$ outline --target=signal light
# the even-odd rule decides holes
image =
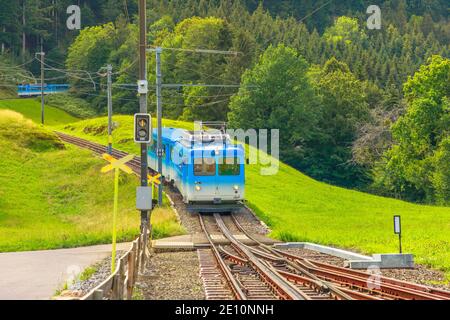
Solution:
[[[134,129],[134,139],[136,143],[150,143],[152,139],[152,131],[151,118],[150,114],[144,114],[138,113],[140,114],[135,114]]]

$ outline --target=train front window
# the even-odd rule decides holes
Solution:
[[[214,159],[212,158],[195,158],[194,161],[194,175],[197,176],[214,176],[216,173],[216,164]]]
[[[240,175],[240,166],[239,159],[235,157],[236,158],[227,158],[222,160],[222,163],[219,164],[219,175],[224,176],[235,176]]]

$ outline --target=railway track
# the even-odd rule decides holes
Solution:
[[[380,276],[374,279],[372,275],[368,273],[335,266],[312,260],[270,247],[258,241],[243,228],[234,216],[222,216],[216,213],[213,217],[198,216],[204,233],[208,240],[210,248],[198,250],[200,266],[200,275],[203,280],[207,299],[225,300],[230,299],[246,300],[257,299],[315,300],[450,300],[450,292],[421,285]],[[56,132],[60,139],[66,142],[92,151],[98,154],[106,153],[106,146],[59,132]],[[140,157],[136,157],[127,164],[136,174],[140,175]],[[228,245],[217,245],[211,235],[221,234],[231,243]],[[236,232],[244,235],[254,243],[250,246],[244,244],[235,238]],[[121,158],[129,154],[113,148],[112,155],[117,158]]]
[[[330,290],[318,281],[299,281],[296,283],[290,280],[288,276],[290,273],[287,267],[286,263],[277,258],[273,259],[266,254],[255,252],[255,250],[237,240],[233,234],[223,221],[221,215],[215,213],[213,222],[210,221],[212,217],[199,215],[200,222],[209,242],[217,262],[225,278],[234,277],[229,283],[233,288],[235,299],[244,300],[274,300],[320,300],[351,299],[351,297],[337,290]],[[225,246],[217,246],[211,237],[211,233],[217,233],[218,229],[232,244]],[[284,273],[280,272],[280,269],[284,269]]]
[[[81,138],[76,137],[60,132],[55,132],[56,135],[63,141],[77,146],[86,149],[90,150],[100,155],[108,152],[106,146],[97,143],[91,142]],[[132,169],[135,174],[140,175],[140,158],[135,156],[134,159],[126,164]],[[118,159],[124,157],[128,155],[128,153],[114,149],[112,149],[112,156]]]
[[[253,237],[241,226],[236,218],[232,215],[232,222],[237,228],[241,232],[256,243],[259,250],[275,257],[292,262],[291,267],[296,270],[295,274],[299,275],[303,274],[311,276],[322,281],[327,285],[331,285],[355,299],[374,300],[450,300],[450,292],[421,285],[394,279],[381,276],[375,277],[371,274],[364,272],[331,265],[311,260],[279,250],[270,247],[260,242]],[[288,275],[293,281],[297,281],[296,276]]]

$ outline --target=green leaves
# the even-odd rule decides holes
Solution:
[[[449,108],[450,86],[449,82],[450,72],[450,60],[435,55],[429,61],[428,65],[422,66],[418,72],[405,83],[404,87],[405,95],[408,105],[407,112],[391,128],[396,145],[387,152],[387,162],[385,174],[396,174],[390,178],[389,186],[401,192],[413,188],[417,190],[415,194],[419,199],[431,202],[436,201],[443,203],[450,203],[450,181],[449,160],[449,139],[450,123]]]
[[[428,97],[434,99],[438,102],[445,96],[450,96],[450,60],[437,55],[435,55],[428,59],[427,65],[421,66],[420,70],[412,77],[410,77],[404,86],[404,91],[405,97],[409,99],[410,101],[421,97]]]
[[[194,17],[183,20],[174,27],[169,18],[165,16],[151,26],[150,33],[155,40],[153,46],[161,46],[168,49],[163,51],[162,60],[163,77],[165,83],[197,84],[235,84],[229,78],[238,77],[243,70],[238,64],[242,60],[230,58],[222,54],[200,53],[193,52],[194,49],[207,49],[227,51],[234,49],[234,36],[228,24],[222,19],[214,17],[201,18]],[[235,89],[215,88],[186,88],[181,91],[165,90],[164,95],[164,101],[165,115],[171,118],[189,120],[225,120],[227,111],[227,105],[230,97]],[[151,82],[155,79],[155,58],[152,54],[149,63],[149,78]],[[238,71],[237,75],[229,72],[233,70]]]
[[[283,45],[275,47],[270,46],[260,58],[255,67],[245,72],[243,76],[240,90],[231,100],[228,117],[231,127],[246,129],[252,128],[257,129],[280,129],[280,148],[282,159],[297,167],[306,150],[307,143],[315,136],[317,131],[316,126],[320,116],[319,104],[308,76],[308,64],[295,50]]]
[[[363,30],[360,30],[359,24],[357,19],[349,17],[343,16],[336,20],[334,25],[326,29],[324,36],[327,42],[334,43],[343,42],[347,44],[354,42],[359,42],[367,37]]]

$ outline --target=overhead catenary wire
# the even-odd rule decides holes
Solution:
[[[198,53],[216,54],[233,55],[237,55],[242,54],[242,52],[234,51],[217,50],[211,49],[205,49],[195,48],[191,49],[187,48],[178,48],[162,47],[158,47],[164,50],[168,50],[185,52]],[[157,46],[148,46],[150,47],[146,50],[151,52],[155,50],[156,50]]]
[[[32,59],[23,63],[19,65],[13,66],[2,66],[2,68],[11,69],[19,69],[23,67],[32,63],[35,59],[35,58]]]
[[[93,84],[94,91],[97,91],[97,87],[101,88],[102,84],[93,80],[104,77],[104,75],[97,72],[91,72],[84,70],[65,69],[53,66],[46,62],[44,62],[45,70],[58,72],[63,74],[63,76],[44,79],[48,81],[58,80],[66,78],[73,78]],[[195,83],[181,83],[179,84],[163,84],[162,87],[170,89],[177,89],[185,87],[198,87],[217,88],[219,89],[219,93],[215,95],[190,95],[177,92],[173,93],[182,98],[190,97],[197,98],[212,99],[222,97],[230,97],[238,93],[221,94],[220,91],[224,88],[237,88],[244,87],[240,84],[217,84]],[[230,100],[228,99],[217,100],[201,104],[191,105],[187,105],[183,103],[167,103],[167,105],[172,106],[198,107],[214,105],[227,102]],[[203,49],[182,49],[179,51],[185,51],[199,53],[213,53],[236,54],[239,52]],[[116,83],[112,85],[117,89],[120,90],[137,91],[137,84]],[[116,75],[125,73],[128,70],[139,60],[135,59],[130,65],[120,71],[113,73]],[[78,91],[79,94],[100,97],[104,96],[90,92],[82,91]],[[137,97],[134,99],[114,97],[115,100],[124,101],[129,101],[133,102],[137,101]],[[63,64],[51,59],[46,59],[49,61],[60,66],[63,66]],[[36,60],[36,61],[41,62],[40,58],[36,57],[35,58],[25,63],[31,63]],[[31,79],[36,82],[36,79],[22,75],[20,75],[26,78]],[[208,77],[221,79],[212,75],[205,75]],[[165,48],[168,49],[179,50],[176,48]],[[10,87],[16,87],[13,85],[7,85]],[[156,87],[156,85],[152,85],[151,87]],[[255,86],[246,86],[250,88]],[[174,99],[177,97],[169,97]]]
[[[44,62],[45,70],[54,71],[59,72],[65,74],[69,77],[71,77],[82,81],[89,82],[93,84],[95,90],[97,85],[99,85],[100,84],[96,82],[95,83],[94,78],[99,78],[103,77],[99,75],[94,75],[90,72],[85,70],[79,70],[63,69],[57,68],[48,64]],[[83,74],[88,76],[88,78],[85,78],[78,75]],[[41,62],[40,58],[35,58],[40,62]]]

